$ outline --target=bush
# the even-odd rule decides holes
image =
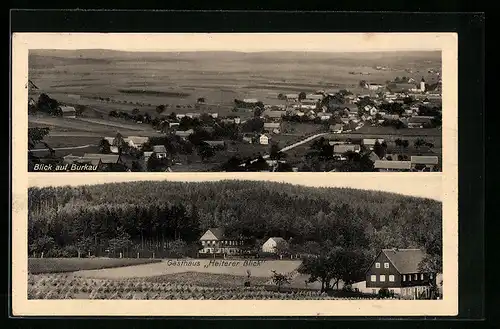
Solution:
[[[378,298],[389,298],[394,296],[394,293],[390,292],[388,288],[381,288],[378,293]]]

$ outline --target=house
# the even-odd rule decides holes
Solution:
[[[176,118],[179,120],[187,116],[184,114],[176,114]]]
[[[76,110],[74,107],[70,106],[60,106],[59,109],[61,110],[63,118],[76,118]]]
[[[298,98],[299,98],[298,94],[286,94],[285,96],[287,101],[290,102],[298,102]]]
[[[306,96],[306,100],[314,101],[315,103],[322,100],[324,98],[323,94],[307,94]]]
[[[181,124],[178,122],[170,122],[169,124],[169,128],[176,127],[174,126],[178,126]]]
[[[167,151],[164,145],[154,145],[153,147],[153,151],[156,155],[156,158],[161,159],[166,158],[167,156]]]
[[[143,159],[146,164],[147,164],[148,161],[151,156],[152,156],[153,152],[151,151],[145,151],[147,152],[143,152]]]
[[[280,123],[270,122],[265,122],[263,128],[264,131],[271,132],[275,130],[276,129],[280,130],[281,126],[281,124]]]
[[[419,171],[434,171],[438,164],[438,157],[436,156],[411,156],[411,158],[410,158],[412,170]]]
[[[98,159],[100,160],[102,164],[124,164],[123,160],[121,155],[113,154],[103,154],[85,153],[83,157],[83,158],[90,159]]]
[[[198,118],[201,116],[201,113],[186,113],[185,116],[191,118],[191,119]]]
[[[124,141],[131,147],[138,149],[142,148],[143,145],[149,141],[149,137],[135,136],[129,136],[126,138],[124,138]]]
[[[261,115],[261,117],[273,120],[281,120],[282,116],[286,115],[284,111],[279,111],[265,110]]]
[[[414,117],[409,118],[407,124],[408,128],[421,128],[428,127],[432,125],[432,118],[434,117],[412,116]]]
[[[329,129],[330,129],[331,132],[336,133],[342,133],[343,127],[343,125],[341,124],[333,124],[335,125],[330,125]]]
[[[234,120],[235,125],[236,124],[240,124],[241,122],[241,118],[239,117],[235,117]]]
[[[198,252],[201,254],[236,254],[240,253],[243,240],[241,239],[230,238],[226,236],[224,228],[209,228],[200,238],[199,240],[203,248]]]
[[[287,243],[285,239],[281,237],[270,237],[262,246],[261,251],[267,253],[277,253],[276,246],[277,248],[278,244],[284,244],[286,245]]]
[[[362,142],[362,144],[371,150],[373,150],[373,148],[377,141],[381,144],[382,143],[384,142],[384,139],[363,139]]]
[[[212,113],[209,113],[210,116],[215,119],[218,118],[219,114],[216,112]]]
[[[194,133],[194,131],[193,129],[189,129],[185,131],[183,131],[179,130],[175,132],[175,135],[183,138],[187,138],[188,137]]]
[[[243,103],[250,104],[256,104],[260,101],[259,100],[254,98],[251,98],[247,99],[243,99]]]
[[[330,118],[334,115],[331,113],[321,113],[319,116],[322,121],[326,121],[330,119],[332,119]]]
[[[394,172],[399,171],[411,171],[411,161],[398,161],[376,160],[374,163],[374,168],[378,170],[379,171]]]
[[[425,272],[419,270],[419,265],[426,255],[421,249],[382,249],[376,257],[365,273],[366,281],[366,288],[371,288],[373,293],[377,293],[379,289],[386,288],[402,297],[415,299],[422,295],[430,298],[431,286],[435,285],[437,273]]]
[[[266,134],[262,134],[259,138],[259,143],[262,145],[268,145],[271,138],[270,136]]]
[[[349,152],[354,152],[359,153],[360,151],[360,145],[354,144],[336,144],[338,145],[334,145],[333,144],[334,148],[333,150],[335,154],[343,154]]]
[[[248,143],[251,144],[253,143],[253,135],[249,135],[245,134],[246,135],[243,135],[242,139],[243,141]]]
[[[379,90],[386,87],[385,86],[385,85],[380,84],[376,83],[369,83],[368,85],[368,89],[370,90],[377,91],[375,90]]]
[[[119,152],[119,148],[116,146],[111,145],[110,148],[110,152],[113,154],[118,154]]]

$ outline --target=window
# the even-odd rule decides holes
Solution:
[[[411,281],[411,274],[409,274],[408,277],[408,281]]]
[[[421,280],[424,280],[424,274],[422,272],[421,276]]]
[[[371,280],[370,278],[371,282],[376,282],[376,275],[371,275]]]
[[[387,262],[384,263],[384,268],[387,269],[389,268],[389,263]]]
[[[403,275],[402,278],[403,281],[406,281],[406,275]]]
[[[433,279],[433,274],[430,274],[430,279]]]
[[[375,268],[380,268],[380,263],[378,262],[375,263]]]
[[[414,277],[415,280],[418,280],[418,274],[415,274]]]
[[[385,282],[385,275],[380,275],[380,279],[379,277],[380,281],[381,282]]]
[[[390,282],[394,282],[395,280],[395,276],[393,275],[389,275],[389,280]]]

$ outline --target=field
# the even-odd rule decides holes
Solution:
[[[437,79],[435,75],[427,73],[428,69],[441,69],[440,52],[353,53],[275,52],[251,53],[227,52],[139,53],[93,50],[67,51],[59,50],[32,50],[29,55],[29,78],[39,89],[31,92],[31,96],[36,99],[40,93],[45,93],[61,102],[86,107],[78,119],[58,118],[36,115],[29,115],[29,127],[50,127],[51,131],[46,140],[52,148],[67,148],[55,151],[57,156],[95,152],[100,136],[114,136],[118,131],[123,135],[155,136],[159,135],[151,126],[109,117],[109,111],[130,111],[137,109],[154,117],[158,115],[154,109],[159,105],[167,106],[165,113],[184,113],[197,111],[194,106],[199,98],[204,98],[206,103],[201,111],[218,112],[219,117],[236,114],[244,120],[252,116],[252,111],[232,112],[235,99],[256,98],[267,104],[281,104],[277,97],[279,93],[310,93],[319,90],[337,91],[346,88],[356,93],[368,93],[358,88],[359,80],[382,83],[403,76],[419,79],[423,76],[429,84]],[[238,144],[233,147],[231,152],[220,152],[206,165],[196,156],[179,158],[180,163],[173,171],[206,171],[223,163],[234,154],[244,157],[263,152],[264,146]],[[274,141],[283,147],[322,130],[320,125],[287,124],[283,134],[274,136]],[[365,134],[379,134],[377,127],[363,127]],[[386,66],[388,70],[376,70],[377,66]],[[410,134],[425,133],[415,131]],[[67,147],[78,146],[72,150]],[[299,147],[296,151],[302,153]]]
[[[89,270],[128,266],[143,264],[154,263],[158,262],[161,260],[143,259],[121,259],[113,258],[115,259],[107,258],[30,258],[28,261],[28,271],[32,274],[49,273],[72,272],[82,270]]]
[[[28,279],[28,299],[92,299],[111,300],[116,299],[153,300],[269,300],[273,299],[286,300],[351,299],[360,299],[361,297],[342,298],[329,296],[312,290],[294,290],[282,289],[288,292],[281,292],[261,286],[256,285],[248,287],[240,286],[232,286],[214,287],[185,283],[180,283],[176,280],[171,281],[167,278],[158,282],[139,279],[122,280],[96,279],[84,278],[71,275],[53,274],[49,275],[30,275]]]
[[[300,264],[300,261],[267,261],[245,265],[243,260],[228,260],[226,266],[211,265],[210,260],[186,260],[200,263],[193,265],[180,264],[175,260],[160,261],[137,259],[111,259],[98,258],[94,259],[29,259],[28,296],[32,299],[324,299],[329,297],[318,293],[317,289],[310,287],[306,289],[295,283],[279,292],[271,280],[272,269],[280,273],[294,273]],[[250,282],[250,287],[244,287],[245,280]],[[248,269],[252,275],[247,278]]]

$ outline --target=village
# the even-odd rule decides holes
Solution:
[[[378,84],[360,80],[357,94],[345,89],[331,91],[325,90],[295,93],[279,93],[275,102],[269,104],[255,98],[235,99],[230,113],[223,115],[213,107],[208,99],[198,98],[196,103],[183,109],[177,106],[170,111],[168,106],[158,104],[153,115],[135,110],[131,113],[123,111],[110,111],[107,118],[113,122],[127,122],[131,125],[149,126],[153,133],[123,136],[121,132],[128,129],[115,129],[116,133],[101,136],[93,151],[75,155],[70,146],[63,151],[48,145],[38,131],[44,127],[31,128],[30,170],[34,171],[34,164],[74,165],[66,168],[101,171],[259,171],[263,172],[298,171],[441,171],[441,80],[428,84],[423,77],[419,82],[412,78],[398,78]],[[38,90],[38,99],[31,97],[28,106],[30,115],[48,115],[87,122],[85,111],[77,110],[82,107],[59,102]]]

